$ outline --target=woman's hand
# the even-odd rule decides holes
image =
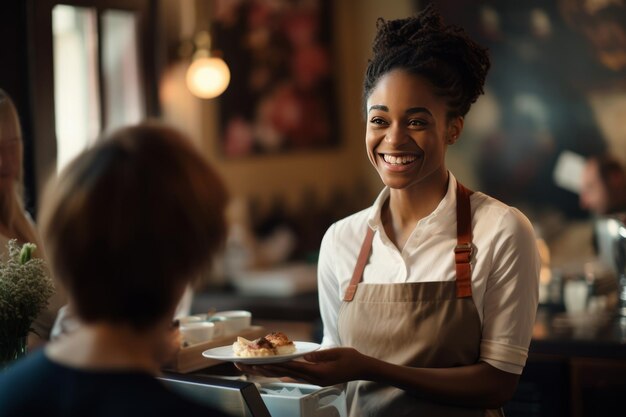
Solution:
[[[270,377],[289,377],[316,385],[325,386],[366,378],[370,363],[373,359],[362,354],[352,348],[333,348],[309,353],[302,358],[307,362],[297,361],[264,365],[246,365],[239,363],[235,365],[244,373],[255,374]]]
[[[392,364],[364,355],[352,348],[334,348],[310,353],[303,357],[307,362],[295,361],[264,365],[251,365],[236,364],[239,369],[246,373],[255,374],[270,377],[289,377],[316,385],[325,386],[356,380],[368,380],[390,385],[432,400],[466,407],[499,408],[512,397],[519,379],[519,375],[499,370],[484,362],[452,368],[417,368]]]

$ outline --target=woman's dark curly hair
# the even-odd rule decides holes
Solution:
[[[401,69],[424,77],[432,83],[440,95],[446,97],[450,111],[448,117],[465,116],[483,90],[486,74],[490,66],[487,50],[470,39],[461,27],[450,25],[445,25],[440,14],[430,5],[415,17],[386,21],[379,17],[377,23],[377,33],[372,45],[373,57],[369,60],[364,83],[364,103],[366,102],[379,79],[384,75],[395,69]]]

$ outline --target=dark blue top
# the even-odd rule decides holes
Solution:
[[[134,416],[181,416],[226,417],[223,413],[191,401],[166,388],[161,382],[149,374],[139,371],[91,371],[72,368],[53,362],[45,356],[42,349],[19,361],[0,373],[0,417],[11,416],[19,417],[32,416],[62,416],[66,417],[83,416]]]

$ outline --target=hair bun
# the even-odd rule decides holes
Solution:
[[[393,49],[393,48],[406,45],[407,41],[407,37],[403,35],[407,32],[401,33],[399,29],[409,20],[407,19],[403,19],[388,21],[386,21],[382,18],[378,18],[376,25],[377,33],[373,43],[372,49],[374,54],[377,54],[385,50]]]
[[[377,32],[372,46],[373,56],[368,62],[364,84],[364,99],[368,98],[380,77],[392,70],[398,68],[426,77],[446,100],[451,114],[462,116],[466,115],[471,105],[483,91],[483,87],[490,62],[487,50],[473,41],[461,27],[446,24],[431,2],[422,12],[412,17],[386,21],[382,19],[377,20]]]
[[[375,55],[386,50],[404,46],[417,46],[422,39],[424,31],[440,31],[446,29],[441,17],[433,6],[429,5],[416,17],[398,19],[387,21],[379,17],[376,24],[377,32],[372,48]]]

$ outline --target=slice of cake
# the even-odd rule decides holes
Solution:
[[[265,337],[273,346],[276,350],[278,355],[285,355],[293,353],[296,351],[295,345],[284,333],[280,332],[273,332],[265,336]]]
[[[296,350],[295,345],[284,333],[278,332],[274,332],[262,337],[251,341],[242,337],[238,337],[236,342],[233,343],[233,350],[236,356],[243,357],[259,357],[291,354]]]

